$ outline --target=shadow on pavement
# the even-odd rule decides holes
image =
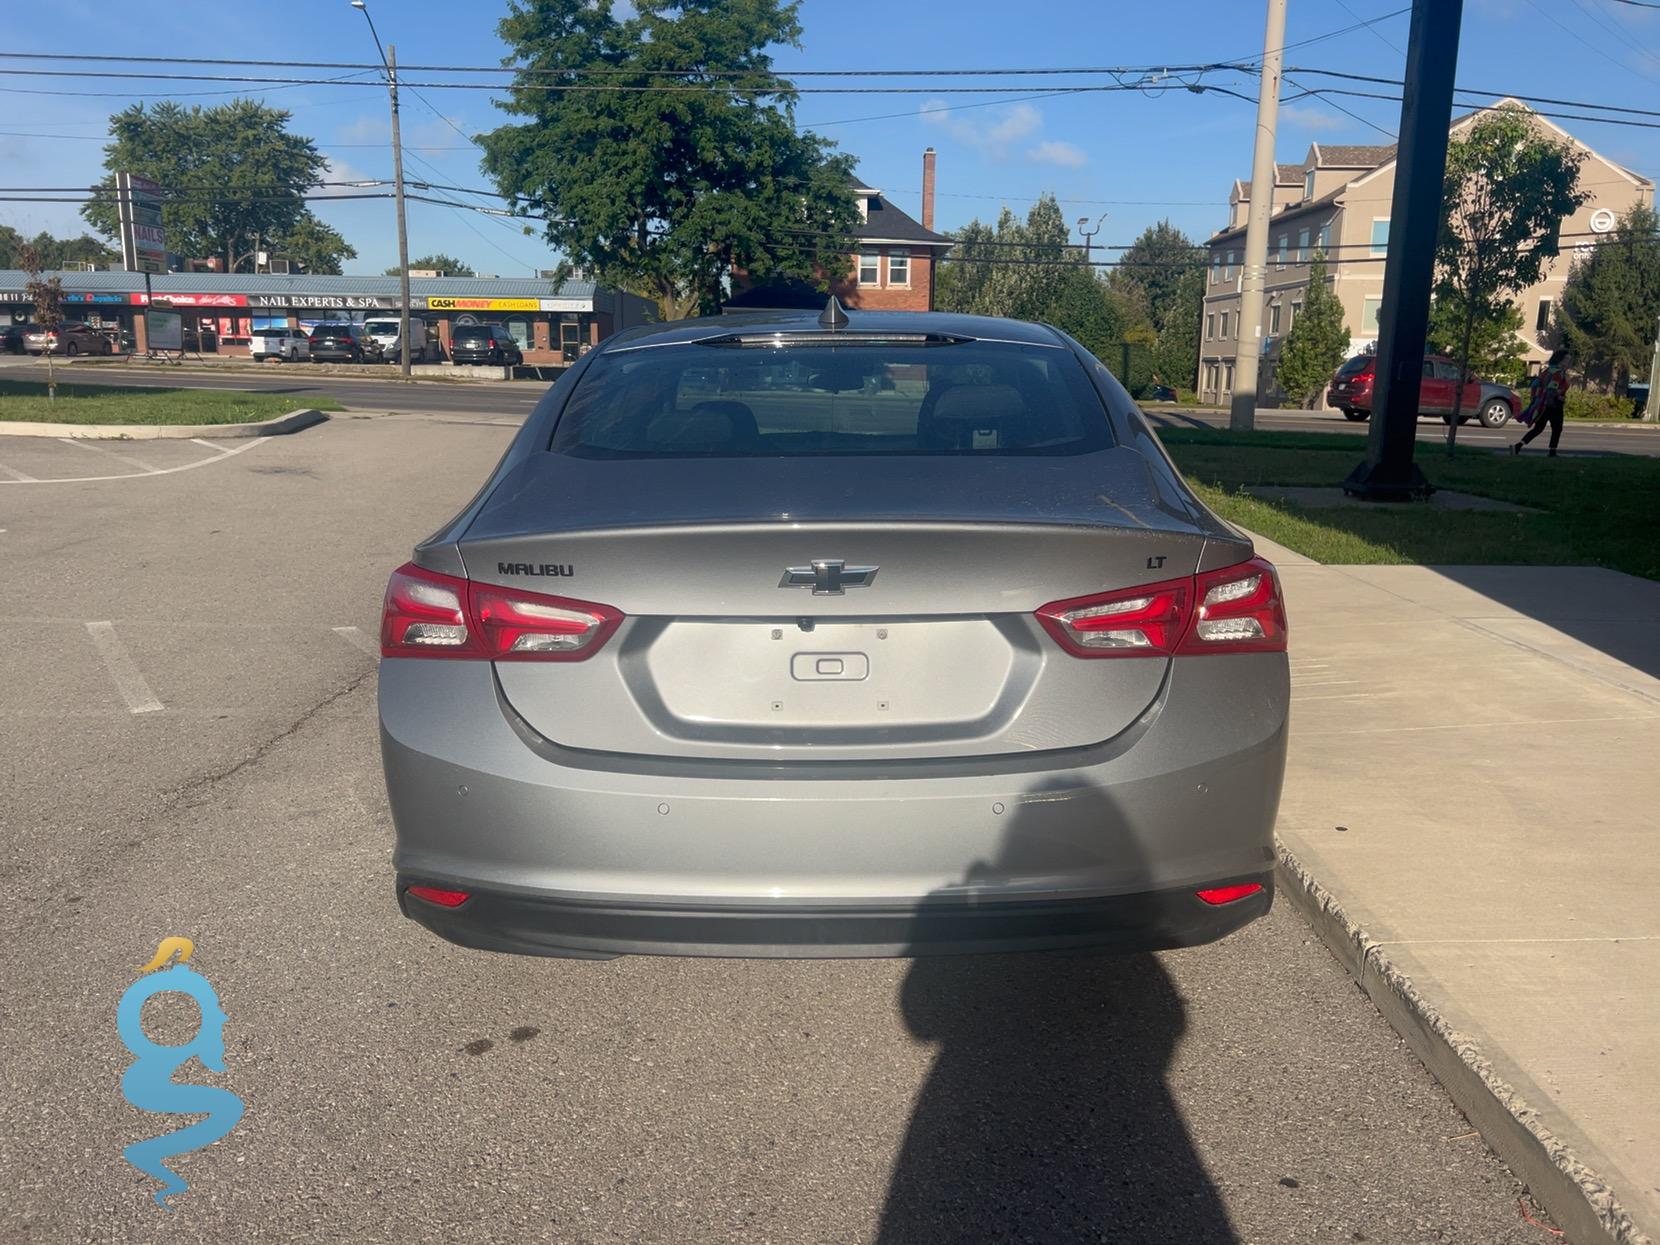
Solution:
[[[938,1055],[918,1099],[895,1167],[876,1238],[880,1245],[927,1245],[934,1242],[1022,1242],[1179,1241],[1187,1245],[1232,1245],[1236,1240],[1218,1192],[1198,1158],[1165,1080],[1166,1069],[1186,1026],[1184,1005],[1162,964],[1151,954],[1055,954],[928,956],[914,960],[900,993],[904,1021],[916,1039],[939,1044]],[[1117,850],[1127,836],[1113,834],[1114,812],[1105,793],[1091,793],[1100,811],[1098,836],[1088,843],[1056,831],[1042,801],[1022,804],[996,860],[971,868],[968,882],[1001,875],[1046,872],[1082,857]],[[1141,861],[1124,861],[1127,871],[1138,872]]]

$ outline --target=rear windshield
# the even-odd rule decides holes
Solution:
[[[452,340],[483,340],[493,336],[507,336],[506,331],[502,330],[498,333],[492,325],[465,325],[452,328]]]
[[[251,336],[258,338],[284,338],[292,335],[294,331],[287,328],[262,328],[253,330]]]
[[[396,335],[400,330],[399,321],[394,320],[390,321],[368,321],[363,326],[363,330],[370,335]]]
[[[330,323],[317,325],[313,332],[319,334],[349,334],[354,326],[348,324]]]
[[[1366,355],[1359,355],[1351,358],[1344,363],[1337,373],[1338,378],[1347,377],[1355,375],[1367,369],[1374,362],[1374,356]]]
[[[965,342],[943,345],[884,343],[749,348],[692,344],[604,354],[585,374],[556,426],[550,448],[555,452],[597,458],[877,454],[1062,455],[1100,450],[1112,444],[1104,408],[1078,359],[1067,349],[1007,343]]]

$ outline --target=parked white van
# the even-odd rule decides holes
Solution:
[[[363,326],[365,334],[381,344],[384,357],[387,362],[400,362],[402,354],[400,338],[400,320],[396,317],[367,320]],[[412,347],[411,362],[424,362],[439,349],[425,321],[412,315],[409,324]]]

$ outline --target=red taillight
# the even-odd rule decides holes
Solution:
[[[383,608],[381,651],[383,657],[417,657],[512,661],[571,661],[585,659],[599,649],[624,619],[619,611],[603,605],[488,585],[423,569],[410,563],[395,571],[388,582]]]
[[[406,894],[446,908],[455,908],[463,904],[471,897],[469,892],[441,888],[423,885],[411,885],[406,890]]]
[[[1081,657],[1170,656],[1181,637],[1188,616],[1192,587],[1190,579],[1141,586],[1130,590],[1054,602],[1036,611],[1041,623],[1065,650]]]
[[[1255,558],[1237,565],[1195,575],[1195,614],[1179,650],[1181,654],[1252,651],[1285,651],[1287,644],[1287,621],[1274,567],[1264,559]]]
[[[488,340],[488,346],[491,348],[497,348],[497,341],[493,337]]]
[[[1037,610],[1038,620],[1068,653],[1087,658],[1185,655],[1249,651],[1285,651],[1286,620],[1275,571],[1267,561],[1257,558],[1221,570],[1201,573],[1189,579],[1166,581],[1114,592],[1054,602]]]
[[[1197,890],[1196,895],[1205,903],[1215,906],[1231,903],[1262,891],[1262,885],[1257,883],[1244,883],[1227,886]]]

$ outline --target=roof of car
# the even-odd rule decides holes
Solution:
[[[1055,346],[1063,343],[1059,335],[1047,325],[1011,319],[937,312],[882,312],[845,309],[848,320],[843,332],[876,331],[902,333],[933,333],[1028,344]],[[816,310],[769,310],[684,320],[635,327],[614,335],[599,345],[602,350],[693,342],[709,337],[745,333],[821,331]],[[833,336],[830,330],[823,330],[827,338]]]

